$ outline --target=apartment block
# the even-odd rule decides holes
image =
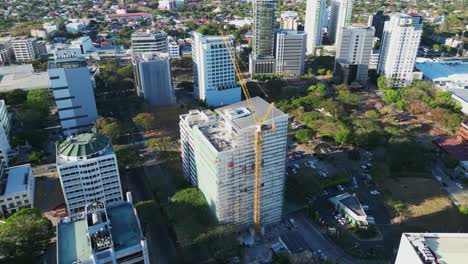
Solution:
[[[373,27],[359,27],[350,26],[342,28],[342,34],[337,43],[337,49],[335,59],[335,64],[334,75],[336,83],[345,83],[350,84],[353,82],[360,82],[363,86],[367,84],[369,66],[374,36],[375,31]]]
[[[235,69],[223,37],[219,36],[206,36],[194,31],[192,38],[192,56],[193,66],[194,88],[194,97],[200,100],[204,100],[209,106],[216,106],[232,104],[241,100],[241,89],[236,79]],[[233,36],[229,36],[227,41],[230,41],[231,51],[235,54],[235,45]]]
[[[306,48],[307,54],[315,54],[317,47],[320,47],[322,44],[322,30],[324,26],[324,18],[327,13],[327,7],[326,0],[307,0],[306,7],[306,12],[304,30],[307,35],[307,44]]]
[[[175,41],[173,41],[168,44],[168,52],[170,57],[173,58],[179,59],[180,57],[180,48],[179,44]]]
[[[134,32],[131,36],[131,47],[134,52],[168,52],[168,45],[167,34],[163,32]]]
[[[14,51],[12,45],[12,38],[10,37],[2,37],[4,38],[0,38],[0,64],[2,65],[6,65],[10,64],[14,62]]]
[[[298,29],[299,15],[296,11],[285,11],[281,13],[280,20],[280,28],[283,30],[296,30]]]
[[[57,108],[62,131],[66,136],[83,131],[90,130],[98,116],[94,97],[93,80],[87,65],[86,59],[82,57],[73,57],[65,56],[63,57],[58,57],[53,61],[49,62],[49,67],[48,71],[50,82]]]
[[[252,52],[249,58],[249,72],[252,74],[270,74],[275,72],[274,62],[275,64],[274,53],[274,33],[273,33],[275,17],[275,0],[252,0],[253,10],[253,25],[252,48]]]
[[[172,82],[171,67],[169,54],[167,53],[151,52],[153,53],[134,53],[132,56],[132,61],[136,90],[138,95],[144,97],[151,106],[162,106],[175,104],[176,100],[175,93]]]
[[[75,216],[62,218],[56,227],[57,241],[57,263],[105,264],[113,263],[132,264],[150,264],[147,242],[146,238],[142,234],[141,227],[136,210],[133,205],[131,199],[128,201],[122,201],[110,203],[106,203],[101,201],[96,201],[86,204],[84,212]],[[130,197],[128,192],[126,197]]]
[[[354,1],[352,0],[332,0],[331,5],[330,11],[330,15],[328,29],[328,37],[331,43],[338,43],[341,37],[343,27],[351,26],[352,12],[352,8]]]
[[[84,211],[87,204],[96,201],[103,201],[107,203],[123,200],[123,196],[120,181],[117,161],[116,156],[113,150],[110,138],[92,133],[83,133],[68,138],[62,142],[57,144],[56,155],[56,163],[61,185],[69,215],[74,215]]]
[[[30,37],[22,36],[24,37],[19,37],[13,38],[12,43],[13,50],[15,55],[16,61],[20,63],[29,62],[37,58],[34,43],[37,40],[34,38],[28,38]]]
[[[253,226],[254,196],[254,178],[255,156],[254,139],[257,128],[252,111],[246,100],[219,108],[215,110],[216,114],[207,114],[199,112],[191,112],[187,115],[181,116],[181,128],[182,148],[191,150],[184,153],[183,158],[184,169],[196,172],[196,184],[204,194],[212,211],[220,222],[233,224],[239,228],[245,228]],[[262,225],[265,226],[280,221],[283,213],[283,199],[285,176],[285,158],[287,146],[288,115],[273,107],[266,117],[262,130],[262,146],[261,150],[262,162],[260,212]],[[254,97],[251,102],[257,116],[262,117],[267,114],[270,104],[258,97]]]
[[[32,172],[31,166],[28,164],[7,168],[4,162],[0,162],[0,215],[6,216],[14,213],[23,208],[30,208],[34,207],[35,179]]]
[[[0,100],[0,156],[1,162],[5,163],[7,166],[9,163],[9,156],[8,156],[11,149],[10,141],[9,140],[11,125],[11,113],[8,112],[7,107],[4,100]]]
[[[394,264],[405,264],[409,263],[414,264],[439,264],[437,263],[460,264],[465,263],[468,258],[468,234],[464,233],[403,233],[401,237],[400,243],[396,259]]]
[[[379,63],[378,64],[377,70],[379,74],[385,76],[389,81],[389,85],[396,87],[402,87],[410,85],[413,79],[413,72],[416,58],[422,34],[422,17],[397,13],[392,15],[389,21],[385,22],[384,30],[381,43]]]
[[[305,60],[306,38],[306,33],[301,31],[286,30],[282,30],[275,33],[275,46],[276,72],[285,76],[298,76],[304,73]]]

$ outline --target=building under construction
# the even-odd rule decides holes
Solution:
[[[264,226],[280,221],[283,211],[283,198],[285,178],[285,160],[287,145],[288,115],[280,111],[259,97],[215,109],[216,114],[203,112],[195,110],[181,116],[180,122],[184,172],[186,177],[194,184],[198,186],[204,194],[210,207],[220,222],[233,224],[240,228],[251,227],[254,223],[255,202],[261,219],[260,224]],[[260,146],[261,158],[261,174],[256,176],[256,146]],[[259,126],[253,115],[263,117],[261,128],[261,145],[256,140],[256,132]],[[256,179],[261,181],[256,183]]]

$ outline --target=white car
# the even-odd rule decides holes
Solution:
[[[371,189],[370,194],[375,195],[381,194],[380,193],[380,192],[376,190],[372,190]]]
[[[437,181],[442,182],[442,178],[440,176],[436,176]]]
[[[298,169],[300,169],[300,165],[298,164],[293,164],[294,167]]]
[[[303,164],[308,167],[315,168],[315,165],[313,161],[307,161]]]
[[[463,185],[459,183],[456,183],[456,186],[461,189],[463,189]]]

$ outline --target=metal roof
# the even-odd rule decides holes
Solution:
[[[108,137],[91,133],[78,134],[78,135],[67,138],[64,142],[58,144],[57,150],[59,154],[66,156],[71,156],[75,157],[80,156],[87,156],[101,151],[107,147],[110,143],[110,139]]]

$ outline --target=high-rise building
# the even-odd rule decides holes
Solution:
[[[49,63],[49,67],[48,72],[50,81],[50,85],[52,89],[56,104],[62,131],[66,135],[70,135],[82,131],[91,129],[98,116],[96,106],[94,95],[93,82],[89,69],[87,67],[86,59],[82,57],[59,57]]]
[[[297,30],[298,28],[298,24],[299,16],[297,12],[295,11],[285,11],[281,13],[280,22],[280,28],[284,30]]]
[[[397,13],[392,15],[389,21],[385,22],[384,30],[381,44],[379,61],[377,71],[388,79],[390,85],[396,87],[403,87],[411,84],[413,79],[413,71],[422,33],[422,17]]]
[[[163,32],[155,32],[157,33],[149,32],[134,32],[131,36],[131,45],[133,52],[168,52],[168,45],[167,34]]]
[[[229,223],[241,228],[251,227],[254,219],[254,179],[255,155],[254,140],[257,127],[255,122],[250,104],[245,101],[215,109],[217,114],[203,115],[194,112],[181,116],[181,128],[188,119],[192,122],[190,129],[181,130],[181,138],[191,141],[189,145],[182,139],[182,149],[192,147],[192,151],[183,156],[184,168],[190,168],[196,172],[196,184],[204,194],[213,213],[221,223]],[[285,158],[287,146],[288,116],[274,107],[267,116],[266,121],[262,128],[262,161],[260,212],[262,225],[268,225],[280,221],[283,213],[283,199],[285,175]],[[251,102],[257,116],[263,117],[270,107],[269,103],[258,97],[254,97]],[[199,115],[196,120],[191,119],[194,114]]]
[[[468,251],[466,250],[468,246],[468,233],[403,233],[401,237],[400,243],[396,259],[394,264],[405,264],[409,263],[414,264],[426,264],[449,263],[465,263],[468,258]]]
[[[8,165],[9,161],[9,157],[8,155],[10,151],[11,148],[9,139],[11,126],[11,115],[7,110],[7,105],[6,105],[4,100],[0,100],[0,157],[1,161],[7,165]]]
[[[287,76],[298,76],[303,74],[304,72],[306,40],[306,33],[301,31],[286,30],[282,30],[275,33],[275,45],[276,73],[278,73]]]
[[[369,26],[373,26],[375,29],[375,37],[379,38],[381,40],[382,38],[384,27],[385,22],[389,20],[391,18],[387,15],[384,15],[384,13],[381,9],[374,14],[374,15],[370,17]]]
[[[12,38],[10,37],[2,37],[4,38],[0,38],[0,63],[1,65],[5,65],[10,64],[14,62],[14,51],[12,45]]]
[[[168,52],[170,57],[173,58],[179,59],[180,57],[180,47],[177,41],[171,41],[168,45]]]
[[[61,219],[56,228],[57,242],[57,263],[107,264],[111,263],[140,264],[150,264],[147,242],[142,233],[140,224],[137,213],[132,203],[130,194],[127,193],[127,202],[123,201],[108,203],[98,200],[88,203],[85,208],[83,213],[70,217],[66,217]]]
[[[340,39],[338,39],[336,52],[334,76],[337,83],[347,83],[349,84],[356,81],[363,85],[367,84],[369,65],[372,49],[373,40],[375,31],[373,27],[359,27],[350,26],[342,28],[342,34]]]
[[[152,53],[134,53],[132,56],[132,63],[136,90],[138,95],[144,97],[151,106],[162,106],[175,104],[176,100],[175,93],[172,82],[170,59],[168,53],[150,52]]]
[[[234,66],[230,56],[228,48],[226,47],[224,38],[220,36],[206,36],[195,31],[192,36],[192,56],[193,66],[194,88],[194,97],[200,100],[204,100],[209,106],[217,106],[230,104],[241,101],[241,89],[237,81]],[[235,51],[235,45],[233,36],[228,36],[229,40],[233,54]]]
[[[34,207],[35,178],[34,178],[31,167],[29,164],[6,168],[4,162],[0,161],[0,215],[6,216],[14,213],[23,208],[30,208]]]
[[[252,74],[265,74],[274,73],[275,69],[274,64],[275,63],[274,56],[274,33],[273,33],[275,17],[275,0],[252,0],[253,10],[253,25],[252,48],[252,52],[249,58],[249,72]]]
[[[86,204],[96,201],[104,201],[107,203],[123,200],[122,190],[121,188],[117,160],[114,153],[110,138],[104,136],[91,133],[84,133],[72,136],[57,144],[56,163],[62,189],[67,207],[68,214],[71,215],[84,211]]]
[[[306,13],[305,24],[304,29],[307,35],[307,41],[306,50],[308,54],[315,54],[316,48],[322,46],[322,30],[324,25],[323,22],[323,18],[326,14],[326,0],[307,0]]]
[[[337,43],[341,36],[341,31],[343,27],[351,26],[352,12],[352,8],[354,1],[352,0],[332,0],[331,6],[329,23],[328,30],[328,36],[331,43]]]
[[[29,62],[37,58],[34,43],[36,40],[35,38],[31,38],[24,36],[22,37],[17,37],[12,40],[12,45],[14,52],[16,60],[16,61],[21,63],[24,62]]]

